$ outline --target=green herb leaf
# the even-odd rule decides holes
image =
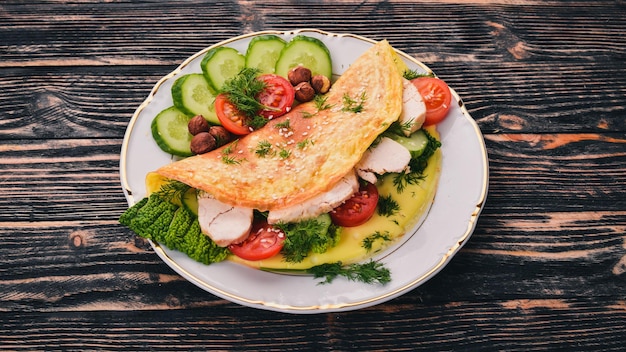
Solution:
[[[255,154],[260,157],[264,157],[272,154],[272,144],[266,140],[264,140],[258,142],[257,147],[255,151]]]
[[[351,98],[348,94],[344,94],[343,97],[343,106],[342,111],[347,112],[359,113],[363,111],[365,102],[367,97],[366,92],[362,92],[361,97],[360,95],[360,100],[358,100]]]
[[[312,252],[317,253],[322,253],[336,245],[340,237],[340,227],[333,225],[328,215],[325,214],[320,217],[306,220],[296,223],[279,224],[275,225],[287,235],[281,252],[287,262],[292,262],[296,263],[300,262]]]
[[[376,232],[363,239],[362,243],[362,247],[368,252],[370,252],[372,248],[374,243],[378,240],[382,240],[385,242],[391,241],[388,230],[383,233],[376,231]]]
[[[266,107],[258,101],[257,102],[256,96],[266,87],[266,83],[256,79],[256,78],[260,70],[253,68],[244,68],[239,74],[225,82],[221,92],[228,95],[228,100],[242,113],[248,117],[252,118],[257,115],[257,112]]]
[[[403,77],[408,80],[411,80],[416,78],[425,77],[434,77],[434,74],[432,73],[423,73],[416,70],[405,70],[403,74]]]
[[[329,109],[334,105],[331,104],[327,104],[327,96],[320,95],[316,95],[314,98],[314,102],[318,111]]]
[[[343,266],[342,262],[322,264],[308,269],[307,272],[313,274],[315,278],[324,278],[326,279],[319,284],[327,284],[332,282],[337,276],[342,276],[351,281],[358,281],[366,283],[374,283],[385,284],[391,281],[391,277],[389,269],[385,268],[383,264],[372,260],[363,264],[352,264],[347,266]]]
[[[379,215],[388,217],[397,214],[400,209],[398,202],[393,199],[391,195],[385,196],[379,196],[377,207],[377,211]]]

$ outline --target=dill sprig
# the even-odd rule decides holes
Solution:
[[[383,285],[391,281],[391,277],[389,269],[385,268],[383,264],[372,260],[368,262],[361,264],[358,263],[345,266],[340,262],[322,264],[308,269],[307,272],[313,274],[315,278],[322,278],[326,279],[319,284],[327,284],[332,282],[337,276],[342,276],[351,281],[358,281],[370,284],[371,283],[378,283]]]
[[[377,211],[379,215],[388,217],[397,214],[400,209],[398,202],[393,199],[391,195],[385,196],[380,195],[377,206]]]
[[[273,126],[278,129],[287,129],[287,130],[291,129],[290,123],[290,119],[286,119],[285,121],[278,123],[277,123]]]
[[[240,164],[242,160],[246,160],[244,159],[237,159],[236,157],[229,155],[233,152],[233,148],[237,148],[236,147],[238,143],[238,140],[235,140],[222,150],[222,155],[221,160],[226,164],[232,165],[233,164]]]
[[[369,253],[372,249],[373,245],[377,240],[381,240],[385,242],[391,241],[388,230],[383,233],[377,231],[362,240],[362,247]]]
[[[403,77],[408,80],[411,80],[416,78],[425,77],[434,77],[434,75],[431,71],[431,73],[426,73],[420,72],[416,70],[412,70],[408,69],[410,70],[405,70],[403,73]]]
[[[347,93],[343,95],[343,106],[342,111],[347,112],[359,113],[363,111],[365,103],[367,96],[365,91],[360,94],[359,100],[350,97]]]
[[[262,109],[267,109],[268,107],[260,103],[255,97],[266,87],[266,83],[256,79],[256,78],[260,70],[253,68],[244,68],[234,77],[225,82],[221,92],[227,94],[229,102],[233,104],[240,112],[251,119],[258,115],[258,111]]]
[[[329,109],[333,106],[332,104],[328,104],[327,101],[328,97],[326,96],[320,95],[316,95],[314,98],[314,102],[316,107],[318,111]]]
[[[161,186],[161,187],[157,193],[161,198],[165,200],[170,202],[175,201],[180,201],[184,195],[191,187],[187,185],[182,182],[174,180],[171,181]]]
[[[257,145],[257,149],[255,150],[255,154],[260,157],[264,157],[270,155],[272,151],[272,144],[266,140],[262,140],[264,141],[259,141]]]
[[[410,119],[409,121],[402,123],[395,121],[391,124],[385,132],[386,133],[392,133],[397,135],[404,136],[406,131],[410,131],[411,128],[413,124],[413,119]]]
[[[279,155],[281,159],[286,159],[290,157],[291,155],[291,151],[287,149],[283,148],[280,149]]]

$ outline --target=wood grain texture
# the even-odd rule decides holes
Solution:
[[[4,1],[0,5],[0,281],[0,350],[186,350],[471,351],[623,350],[626,334],[626,73],[626,4],[622,1],[304,1],[112,1],[108,2],[51,0],[38,2]],[[187,282],[159,260],[149,245],[116,222],[126,204],[119,182],[119,154],[127,122],[155,83],[189,56],[210,45],[233,36],[268,29],[288,30],[309,27],[388,40],[397,48],[426,63],[458,93],[485,136],[490,168],[489,196],[472,238],[439,274],[411,292],[389,302],[353,312],[313,315],[291,315],[247,308],[222,300]]]

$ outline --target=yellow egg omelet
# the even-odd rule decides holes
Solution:
[[[387,41],[381,41],[362,54],[340,77],[324,97],[325,101],[316,101],[300,104],[282,117],[272,120],[264,127],[232,143],[208,153],[187,158],[162,167],[155,172],[165,177],[183,182],[194,188],[207,192],[226,204],[257,209],[263,211],[279,209],[300,203],[330,189],[345,175],[352,170],[372,142],[398,118],[401,112],[403,91],[402,76],[397,67],[397,58],[393,49]]]

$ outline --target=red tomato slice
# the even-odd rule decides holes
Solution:
[[[368,221],[373,215],[377,205],[379,196],[378,191],[375,185],[367,182],[361,184],[359,191],[341,205],[330,212],[331,218],[336,225],[347,227],[352,227],[360,225]]]
[[[412,80],[413,85],[416,87],[423,98],[426,106],[426,115],[424,125],[430,125],[439,123],[447,116],[451,103],[452,95],[448,86],[444,81],[438,78],[430,77],[420,77]]]
[[[234,254],[242,259],[254,261],[260,260],[272,257],[279,253],[282,248],[286,236],[283,231],[276,228],[264,221],[254,223],[250,234],[246,240],[238,244],[232,244],[228,246],[229,250]]]
[[[243,135],[251,133],[249,126],[245,125],[245,117],[228,99],[227,95],[222,93],[223,94],[218,94],[215,100],[215,108],[216,114],[222,126],[230,132],[237,135]]]
[[[283,115],[290,110],[294,102],[295,96],[295,92],[294,88],[288,80],[280,76],[273,74],[265,74],[257,77],[257,80],[265,82],[266,86],[264,90],[256,96],[256,99],[263,105],[267,107],[259,112],[260,115],[270,119]]]

